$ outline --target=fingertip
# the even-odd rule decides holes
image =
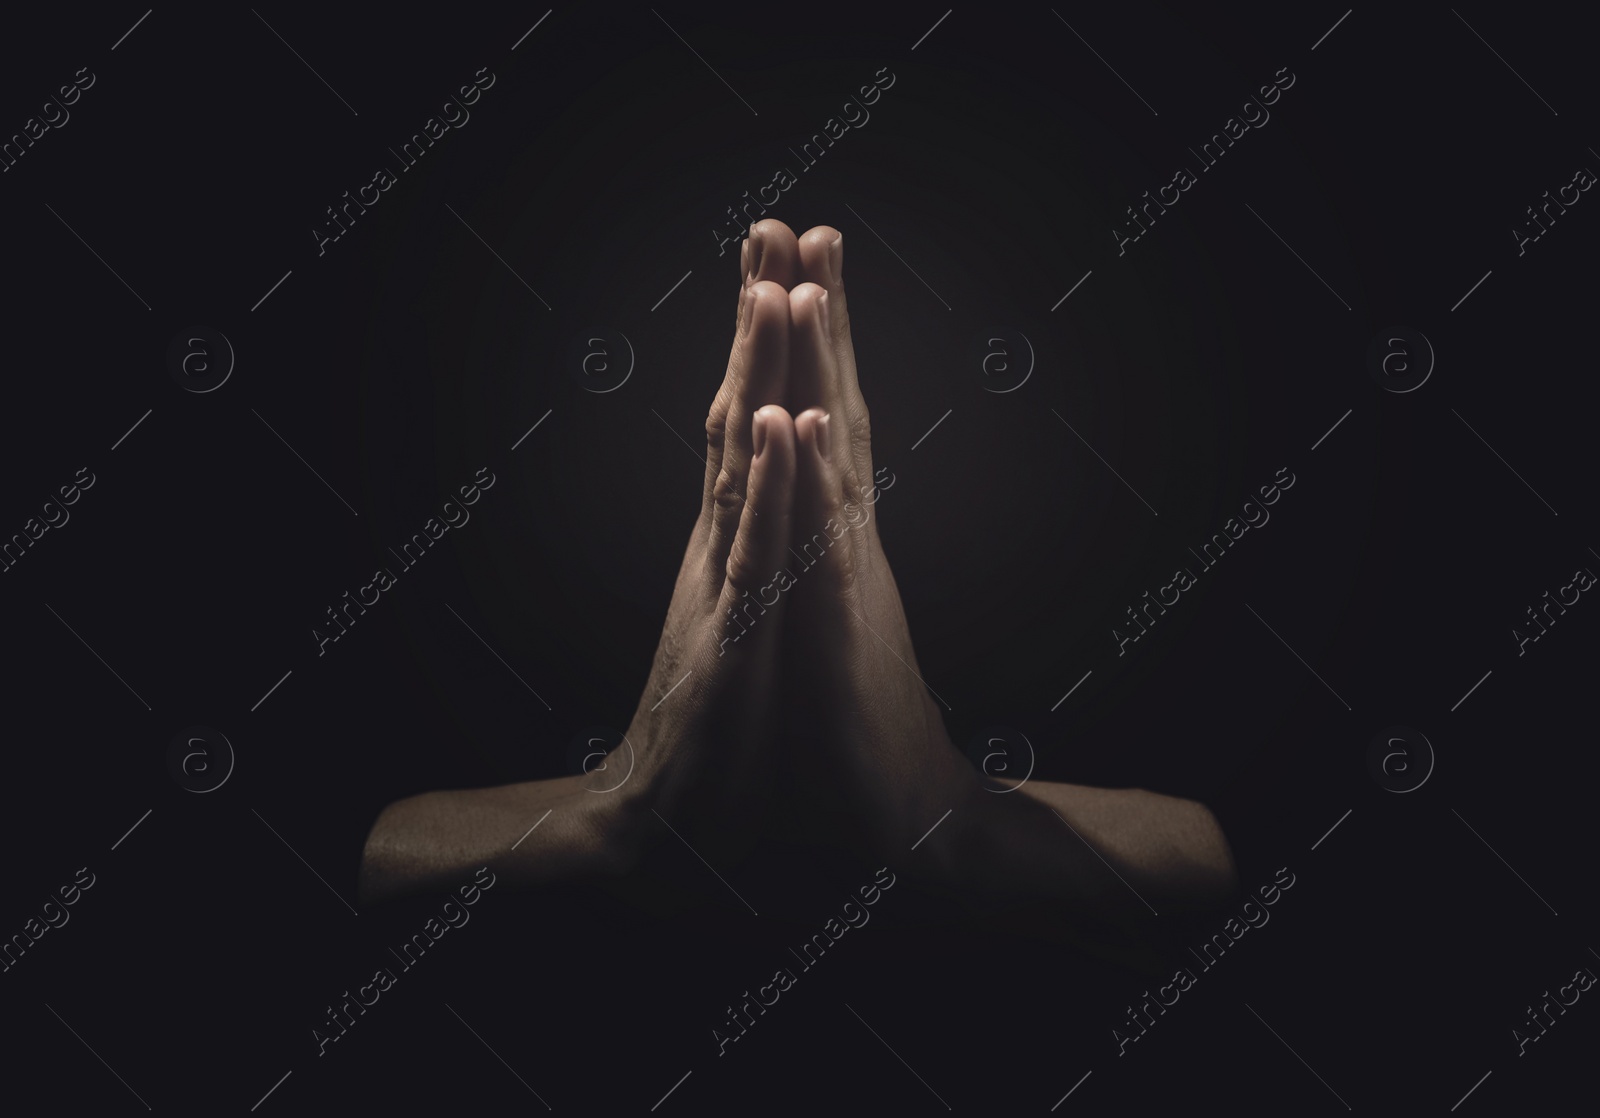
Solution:
[[[838,229],[829,225],[820,225],[811,228],[799,238],[802,251],[826,253],[829,248],[840,241],[842,234]]]
[[[795,233],[788,225],[779,219],[771,218],[763,218],[750,227],[750,236],[755,237],[781,239],[786,239],[792,242],[797,240]]]
[[[752,284],[749,290],[752,301],[758,305],[763,304],[775,304],[779,306],[786,305],[789,299],[789,292],[781,285],[774,281],[768,280],[761,280]]]
[[[801,448],[807,452],[813,460],[826,464],[831,450],[831,423],[829,414],[825,409],[813,407],[805,410],[794,421],[796,438]]]
[[[784,222],[768,217],[751,225],[746,241],[751,245],[745,271],[746,285],[765,280],[775,282],[786,288],[793,283],[799,262],[799,249],[796,235]]]
[[[769,466],[782,460],[793,460],[794,426],[788,412],[781,405],[769,404],[762,407],[756,412],[753,420],[754,432],[755,459]]]
[[[809,230],[799,239],[799,251],[802,279],[826,285],[835,289],[842,287],[842,233],[834,227],[822,224]]]
[[[755,282],[759,275],[761,259],[764,253],[764,239],[755,227],[751,227],[744,242],[741,261],[742,283],[747,288]]]
[[[747,290],[748,307],[745,316],[745,328],[746,334],[759,323],[767,329],[776,328],[781,322],[786,325],[788,317],[789,293],[780,285],[773,281],[763,280],[753,283]]]
[[[796,327],[817,329],[826,334],[828,327],[828,291],[815,282],[807,281],[796,285],[789,294],[791,320]]]

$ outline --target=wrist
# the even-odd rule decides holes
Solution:
[[[906,825],[897,828],[897,847],[892,856],[906,865],[909,875],[933,885],[961,891],[983,875],[987,859],[983,853],[995,800],[976,771],[943,735],[933,743],[925,777],[906,817]]]
[[[991,792],[977,772],[966,766],[964,771],[953,777],[946,785],[948,817],[917,849],[928,878],[943,887],[959,892],[969,892],[991,878],[997,870],[990,855],[996,812],[1004,798]]]
[[[634,871],[662,829],[655,815],[663,801],[661,787],[667,774],[663,767],[652,763],[648,728],[635,719],[624,736],[624,744],[609,751],[605,765],[589,772],[579,781],[600,869],[609,876],[622,877]]]
[[[632,779],[623,784],[609,789],[585,787],[577,793],[583,797],[583,813],[597,872],[607,877],[623,877],[635,869],[645,850],[646,823],[653,803],[643,784],[637,787]]]

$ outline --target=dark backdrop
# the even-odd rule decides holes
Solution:
[[[1180,1103],[1264,1113],[1375,1110],[1534,1110],[1579,1091],[1596,1010],[1551,1006],[1546,1046],[1526,1017],[1595,956],[1591,752],[1595,609],[1582,595],[1538,640],[1525,612],[1600,563],[1593,513],[1592,202],[1586,193],[1518,250],[1529,207],[1599,164],[1588,48],[1564,14],[1427,11],[1125,9],[880,9],[558,10],[488,11],[159,9],[97,10],[7,14],[0,110],[9,136],[77,74],[87,86],[0,177],[6,268],[5,536],[55,517],[0,580],[7,645],[7,937],[85,866],[96,883],[6,974],[7,1094],[100,1112],[218,1113],[447,1108],[617,1113],[666,1113],[1050,1111],[1141,1113]],[[409,793],[561,774],[581,730],[625,724],[643,684],[701,485],[700,424],[723,370],[738,281],[728,210],[784,168],[796,176],[769,216],[844,229],[857,351],[878,461],[896,476],[878,510],[925,674],[959,744],[1000,732],[1040,777],[1171,791],[1215,806],[1252,890],[1287,868],[1296,885],[1212,972],[1187,955],[1237,908],[1172,934],[1162,964],[1108,960],[903,887],[721,1057],[711,1031],[876,869],[761,861],[730,871],[755,917],[708,874],[648,913],[584,888],[518,896],[499,888],[320,1056],[312,1030],[439,907],[436,899],[353,914],[360,840],[384,803]],[[484,466],[496,483],[413,571],[389,556]],[[1120,1056],[1128,1007],[1188,958],[1200,981]],[[1211,571],[1190,556],[1285,468],[1295,481]],[[888,87],[809,171],[797,150],[877,74]],[[407,171],[397,149],[478,73],[488,87]],[[219,788],[186,789],[170,774],[169,743],[205,726]],[[1210,170],[1197,150],[1274,77],[1288,87]],[[325,615],[384,565],[399,581],[335,642]],[[1125,612],[1187,565],[1198,581],[1136,641]],[[1129,244],[1126,211],[1187,167],[1198,180]],[[596,393],[581,364],[593,336],[634,363],[621,388]],[[339,237],[326,212],[384,168],[398,180]],[[43,506],[85,466],[95,482],[67,509]],[[1029,350],[1032,374],[1014,390],[1001,364]]]

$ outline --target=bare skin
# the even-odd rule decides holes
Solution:
[[[791,234],[750,264],[740,288],[734,336],[725,378],[707,414],[707,468],[699,514],[692,529],[649,678],[626,733],[626,743],[591,774],[484,789],[425,793],[388,805],[365,843],[359,890],[363,902],[452,885],[485,863],[514,883],[529,884],[628,871],[646,846],[677,829],[707,855],[724,852],[752,829],[747,818],[772,776],[771,724],[782,606],[748,637],[725,649],[721,644],[726,613],[787,554],[794,471],[794,429],[782,406],[789,359],[789,296],[798,251]],[[701,817],[718,821],[715,831],[694,826]]]
[[[738,321],[727,373],[707,416],[708,467],[699,517],[692,532],[648,683],[627,733],[638,767],[620,788],[611,774],[417,796],[390,805],[375,824],[362,862],[363,901],[453,884],[481,864],[524,884],[626,872],[671,827],[721,852],[734,850],[761,822],[751,813],[776,793],[789,819],[818,842],[848,845],[959,893],[1054,900],[1092,919],[1132,927],[1163,906],[1216,902],[1236,887],[1232,857],[1216,820],[1202,804],[1134,789],[1105,789],[1033,780],[1012,792],[982,778],[952,745],[936,699],[921,678],[900,597],[876,528],[876,500],[892,480],[873,469],[869,414],[858,379],[842,272],[843,236],[825,225],[798,237],[771,218],[754,226],[744,248]],[[509,850],[530,825],[543,817],[535,836]],[[691,820],[716,820],[716,830],[698,829]]]

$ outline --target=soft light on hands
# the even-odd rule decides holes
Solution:
[[[701,499],[648,679],[626,734],[632,768],[619,785],[608,765],[584,775],[467,791],[425,793],[389,805],[369,836],[361,874],[364,901],[415,891],[485,862],[520,884],[629,872],[649,848],[678,836],[704,860],[732,859],[765,829],[901,864],[909,875],[968,892],[1055,899],[1075,913],[1137,925],[1163,905],[1213,904],[1236,887],[1231,852],[1213,816],[1199,803],[1144,791],[1030,781],[1014,795],[995,795],[949,740],[941,700],[924,681],[872,509],[892,480],[874,472],[869,412],[860,388],[842,273],[843,235],[819,226],[800,236],[769,218],[754,225],[742,249],[735,331],[724,379],[707,412],[706,470]]]

